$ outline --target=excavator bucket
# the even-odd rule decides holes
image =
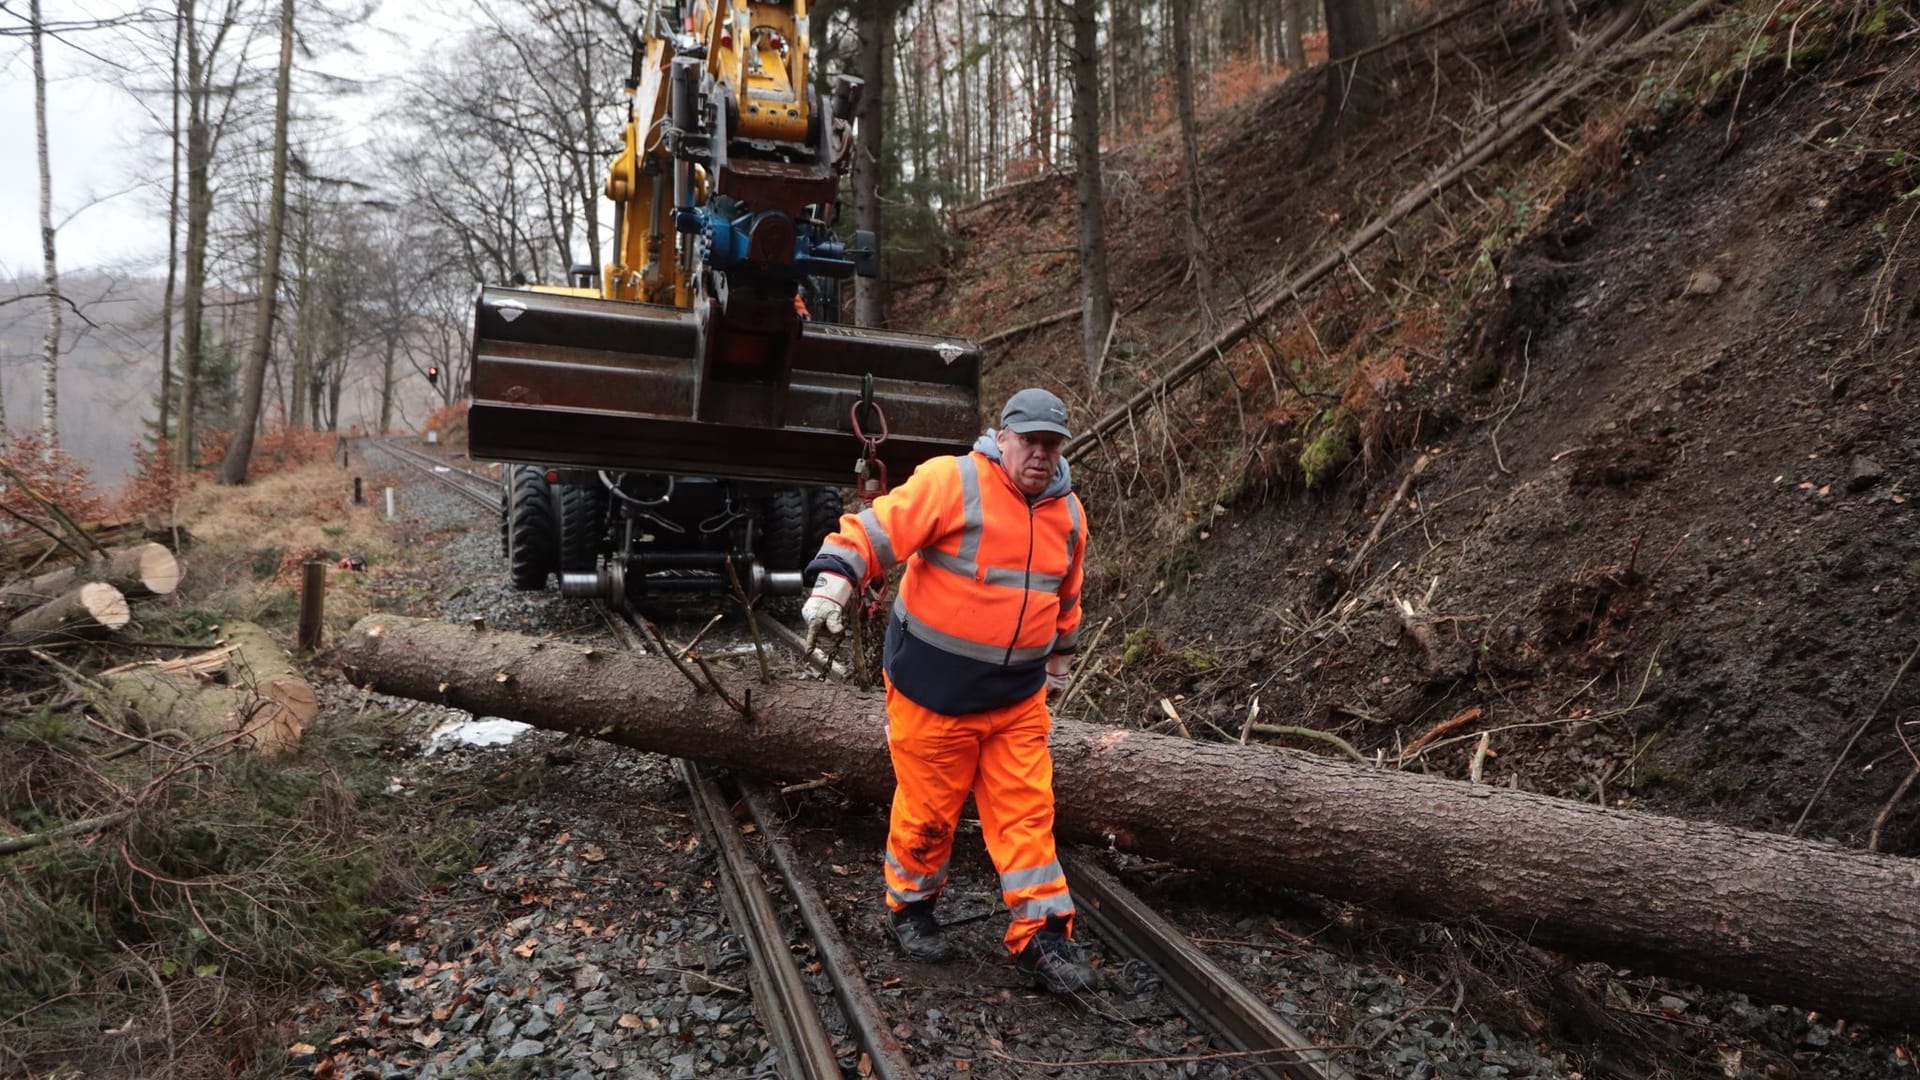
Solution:
[[[980,349],[972,341],[810,321],[799,318],[791,301],[732,300],[722,319],[704,298],[690,309],[489,286],[477,298],[471,369],[470,453],[478,459],[814,485],[850,486],[866,448],[855,432],[855,408],[869,392],[878,410],[861,405],[859,423],[866,435],[886,435],[875,454],[893,483],[902,482],[921,461],[964,451],[979,434]]]

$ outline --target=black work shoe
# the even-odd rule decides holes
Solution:
[[[1045,924],[1028,942],[1016,958],[1016,968],[1034,987],[1056,994],[1072,993],[1087,989],[1095,981],[1092,967],[1080,959],[1074,946],[1067,936],[1065,915],[1049,915]]]
[[[912,902],[899,911],[890,913],[886,921],[890,934],[909,959],[929,963],[946,963],[956,958],[957,953],[952,943],[943,937],[941,925],[934,916],[932,900]]]

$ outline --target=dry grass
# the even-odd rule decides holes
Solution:
[[[382,514],[370,498],[367,506],[352,506],[352,473],[333,462],[319,462],[272,474],[240,487],[226,487],[200,482],[182,496],[176,513],[200,544],[237,549],[284,548],[301,546],[325,548],[337,545],[346,535],[363,544],[375,541],[381,530]],[[367,485],[368,492],[378,492],[378,480]]]
[[[338,628],[373,610],[367,587],[402,557],[376,497],[382,480],[363,476],[368,504],[355,507],[351,501],[353,473],[328,460],[272,474],[237,488],[200,482],[181,497],[177,515],[196,541],[185,557],[190,572],[182,587],[182,601],[270,623],[293,605],[303,563],[312,559],[332,564],[348,554],[365,560],[367,571],[330,570],[326,605],[328,626]]]

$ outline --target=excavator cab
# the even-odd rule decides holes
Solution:
[[[931,457],[965,451],[978,432],[981,349],[962,339],[843,325],[838,320],[842,282],[874,266],[872,237],[858,232],[849,245],[835,234],[839,182],[850,162],[859,80],[839,75],[824,96],[810,85],[807,0],[700,0],[683,19],[651,14],[637,38],[623,148],[608,173],[616,236],[609,262],[589,276],[576,267],[571,288],[483,287],[475,307],[469,428],[472,456],[510,463],[505,531],[515,585],[538,589],[554,571],[570,595],[627,596],[706,572],[717,588],[745,580],[770,593],[799,591],[798,572],[830,522],[824,492],[857,484],[869,496]]]

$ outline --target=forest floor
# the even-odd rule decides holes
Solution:
[[[1920,57],[1912,24],[1891,7],[1789,4],[1727,7],[1557,116],[1256,332],[1223,347],[1220,362],[1074,463],[1095,532],[1087,613],[1102,634],[1080,711],[1115,725],[1165,726],[1164,698],[1200,737],[1236,737],[1250,717],[1334,735],[1373,762],[1592,801],[1920,856],[1920,798],[1902,782],[1920,768],[1920,676],[1905,665],[1920,644],[1919,416],[1909,387],[1920,331]],[[446,959],[484,951],[491,986],[467,1003],[465,1047],[505,1022],[506,1036],[461,1067],[475,1076],[610,985],[577,964],[532,997],[526,900],[599,877],[672,933],[620,943],[618,995],[652,1006],[568,1020],[588,1075],[745,1075],[758,1063],[755,1031],[723,986],[711,899],[663,772],[607,753],[535,742],[508,758],[420,754],[437,716],[393,714],[334,684],[326,717],[265,804],[292,805],[306,863],[243,865],[240,827],[213,818],[259,772],[223,765],[217,803],[168,807],[169,820],[222,842],[179,865],[225,883],[339,887],[312,915],[326,934],[264,935],[245,964],[195,933],[179,896],[132,880],[103,847],[35,858],[61,908],[0,916],[6,932],[69,934],[78,998],[169,986],[144,1014],[71,1012],[46,963],[0,964],[0,1031],[34,1035],[35,1061],[0,1053],[0,1076],[71,1057],[160,1062],[180,1076],[323,1070],[337,1048],[371,1072],[374,1050],[432,1057],[414,1007],[434,1017]],[[1442,162],[1458,132],[1549,64],[1544,35],[1501,9],[1389,50],[1392,103],[1327,156],[1302,156],[1322,98],[1320,81],[1296,80],[1205,118],[1200,138],[1212,291],[1188,275],[1175,132],[1153,131],[1108,153],[1109,233],[1121,315],[1098,388],[1088,389],[1072,319],[989,344],[988,399],[1036,382],[1063,391],[1083,424],[1169,369],[1291,269],[1306,265]],[[1445,1039],[1485,1032],[1487,1059],[1441,1075],[1825,1077],[1908,1074],[1912,1055],[1899,1033],[1870,1033],[1649,980],[1597,992],[1617,1027],[1571,1029],[1535,957],[1470,925],[1434,929],[1304,897],[1253,897],[1177,875],[1146,891],[1165,904],[1227,894],[1241,911],[1192,915],[1221,940],[1264,942],[1237,969],[1286,995],[1461,990]],[[174,625],[201,633],[231,612],[289,629],[291,568],[306,556],[364,556],[367,572],[338,574],[331,630],[369,609],[457,613],[475,604],[444,560],[492,558],[488,527],[380,522],[372,509],[341,510],[341,471],[327,469],[256,487],[250,507],[208,499],[190,526],[205,543]],[[1071,176],[1047,176],[950,213],[951,251],[894,299],[893,326],[983,337],[1077,304]],[[36,712],[0,738],[0,796],[59,811],[74,743]],[[991,1071],[991,1046],[963,1016],[1056,1014],[1018,998],[921,1012],[915,1028],[959,1070]],[[859,862],[839,904],[861,920],[874,822],[853,817],[807,834],[829,868]],[[594,967],[619,916],[570,895],[552,938]],[[569,613],[496,597],[489,624],[561,631]],[[1304,934],[1348,954],[1320,975],[1282,963]],[[177,945],[81,950],[100,927]],[[723,1064],[669,1046],[712,1037],[731,1046]],[[1337,1003],[1315,1012],[1329,1041],[1346,1036]],[[1377,1075],[1436,1075],[1415,1040],[1409,1066]],[[1277,744],[1329,754],[1325,740],[1271,735]],[[132,908],[109,911],[107,887],[126,888]]]

